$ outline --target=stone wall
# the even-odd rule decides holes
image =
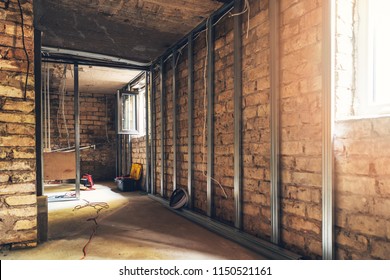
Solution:
[[[27,60],[23,49],[20,11],[16,1],[11,1],[8,10],[0,9],[0,145],[0,245],[12,244],[12,247],[35,246],[37,239],[37,203],[35,181],[35,151],[34,72],[34,51],[32,1],[26,1],[22,5],[24,21],[25,46],[30,60],[29,75],[26,96],[24,94],[27,69]]]

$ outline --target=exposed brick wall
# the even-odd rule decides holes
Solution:
[[[359,102],[357,94],[356,56],[359,49],[357,38],[359,24],[355,22],[361,18],[357,15],[356,0],[337,1],[336,42],[336,106],[335,143],[335,196],[336,218],[336,258],[341,259],[390,259],[390,253],[390,197],[389,184],[390,172],[388,168],[390,151],[390,119],[386,117],[367,117],[358,119],[365,102]]]
[[[141,185],[142,189],[145,190],[146,166],[146,136],[139,137],[133,136],[131,139],[131,162],[134,163],[138,163],[142,164],[143,168],[142,170]]]
[[[268,1],[250,1],[251,9],[249,34],[245,33],[247,25],[246,16],[243,17],[243,31],[242,35],[243,43],[243,97],[242,101],[243,111],[243,207],[243,224],[244,230],[253,235],[268,239],[271,233],[270,226],[270,108],[270,88],[269,57],[270,53],[269,32]]]
[[[172,63],[172,59],[170,59],[165,62],[165,73],[166,77],[164,85],[165,87],[165,99],[163,111],[164,111],[164,121],[165,125],[164,140],[165,174],[164,181],[165,190],[164,188],[164,197],[169,198],[173,191],[173,164],[174,160],[173,145],[173,109],[176,104],[173,104],[173,96]]]
[[[297,0],[282,0],[280,15],[280,68],[281,196],[281,245],[308,258],[317,259],[322,255],[321,233],[322,221],[322,121],[321,117],[322,81],[321,55],[322,35],[322,10],[321,1]],[[389,259],[389,212],[390,198],[388,189],[389,175],[387,169],[390,131],[388,118],[340,121],[336,122],[335,155],[336,254],[338,259]],[[269,240],[271,232],[270,223],[270,57],[268,1],[250,1],[251,7],[249,34],[246,38],[246,20],[243,21],[243,176],[243,230],[251,234]],[[229,199],[223,199],[219,188],[215,185],[215,218],[230,225],[234,220],[232,200],[233,180],[233,127],[232,18],[225,18],[219,22],[216,28],[215,101],[215,176],[228,192]],[[202,157],[203,145],[204,117],[204,61],[206,53],[205,33],[203,32],[194,40],[194,203],[195,211],[206,213],[206,179],[202,173],[206,169]],[[352,1],[339,1],[337,8],[345,17],[338,16],[338,30],[345,30],[338,33],[338,54],[336,58],[336,79],[344,83],[337,83],[337,117],[344,117],[354,112],[353,96],[354,92],[353,54],[343,45],[353,43],[352,27],[347,26],[354,21]],[[187,56],[185,47],[178,61],[178,100],[176,107],[178,114],[178,186],[187,187],[187,131],[188,127],[187,96]],[[167,86],[172,78],[168,72],[166,79]],[[170,139],[168,125],[165,142]],[[159,102],[157,102],[157,119],[159,119]],[[157,152],[157,166],[161,155]],[[159,99],[159,86],[155,96]],[[171,113],[167,104],[167,116]],[[170,169],[169,155],[167,173]],[[155,130],[159,131],[159,120]]]
[[[116,142],[115,133],[115,103],[116,99],[115,94],[100,94],[84,93],[80,92],[80,146],[92,145],[96,145],[96,149],[86,149],[81,151],[80,155],[81,173],[87,173],[92,174],[94,180],[114,179],[115,175]],[[62,95],[57,92],[59,91],[55,89],[50,95],[51,103],[51,150],[68,147],[68,139],[66,131],[66,126],[69,134],[69,145],[74,147],[74,102],[73,93],[66,93],[64,97],[64,111],[66,123],[64,120],[62,109]]]
[[[281,0],[281,33],[280,37],[281,57],[281,90],[280,94],[281,124],[281,143],[282,221],[282,241],[285,246],[305,256],[319,259],[322,254],[321,235],[321,187],[322,183],[321,178],[322,129],[321,124],[321,93],[322,89],[321,82],[322,78],[321,71],[321,49],[322,13],[321,2],[304,0],[299,1],[287,0]]]
[[[177,102],[176,106],[177,116],[177,164],[178,168],[177,175],[177,187],[187,189],[188,185],[188,87],[188,57],[187,48],[184,48],[179,55],[177,67],[177,85],[178,89],[177,94]]]
[[[335,182],[336,228],[337,258],[342,259],[390,259],[390,191],[389,187],[390,179],[390,171],[388,167],[390,163],[390,117],[379,118],[341,121],[336,123],[335,156],[335,167],[336,171]]]
[[[215,215],[217,219],[232,225],[234,224],[234,199],[233,190],[234,162],[233,158],[234,146],[234,117],[233,66],[233,53],[234,49],[233,42],[233,17],[225,17],[215,28],[215,74],[214,78],[215,84],[214,105],[214,179],[219,182],[227,194],[227,199],[220,186],[214,183],[214,197]]]
[[[11,1],[8,10],[0,9],[0,145],[0,245],[9,244],[16,246],[36,246],[37,234],[37,203],[35,183],[35,129],[34,96],[33,51],[33,21],[32,12],[33,8],[32,1],[28,1],[22,5],[24,16],[25,43],[31,64],[29,70],[30,75],[28,82],[26,99],[24,99],[24,92],[27,63],[22,44],[21,19],[17,1]]]
[[[154,185],[156,194],[161,194],[161,115],[161,111],[160,100],[161,96],[160,79],[160,74],[159,76],[160,71],[156,69],[153,74],[154,80],[155,93],[152,97],[154,100],[154,106],[155,104],[154,113],[155,127],[152,127],[154,130],[155,139],[153,144],[155,149],[155,180]]]
[[[194,77],[194,99],[193,108],[194,112],[193,121],[193,182],[194,190],[193,188],[194,209],[201,213],[207,213],[207,187],[206,178],[204,174],[207,169],[206,163],[207,161],[207,136],[203,139],[204,124],[206,116],[204,110],[204,96],[205,92],[204,87],[204,62],[206,55],[206,48],[205,31],[197,37],[194,41],[193,51],[194,67],[193,73]],[[204,159],[202,156],[203,153]]]

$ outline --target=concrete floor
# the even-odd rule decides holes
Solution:
[[[97,220],[98,226],[94,235],[86,250],[86,259],[106,259],[117,260],[121,259],[134,260],[175,260],[179,259],[190,260],[214,259],[229,260],[264,259],[264,257],[205,229],[179,216],[142,193],[123,193],[117,191],[114,183],[110,182],[96,184],[96,191],[81,191],[81,201],[49,202],[49,240],[35,248],[6,251],[1,252],[0,259],[5,260],[29,259],[44,260],[75,260],[84,258],[83,248],[87,243],[94,229],[94,222],[86,220],[96,216],[96,209],[89,207],[73,210],[76,205],[86,205],[86,200],[90,202],[105,202],[109,205],[109,209],[102,209]],[[46,194],[49,196],[74,189],[71,185],[58,185],[46,188]]]

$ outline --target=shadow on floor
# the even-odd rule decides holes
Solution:
[[[34,248],[4,252],[0,255],[0,259],[34,259],[75,260],[84,258],[83,248],[87,244],[85,251],[85,259],[115,259],[151,260],[156,259],[167,260],[185,259],[183,260],[204,259],[264,259],[264,257],[201,227],[177,215],[157,202],[140,192],[123,193],[117,191],[114,182],[105,182],[96,185],[96,191],[81,191],[81,199],[77,201],[49,202],[49,241]],[[106,203],[109,208],[100,210],[94,235],[95,224],[94,219],[97,212],[95,208],[87,206],[87,202],[94,203]],[[75,187],[71,185],[60,185],[48,191],[48,195],[55,193],[60,190],[70,190]],[[93,238],[87,243],[92,234]]]

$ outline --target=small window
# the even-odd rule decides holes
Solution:
[[[359,113],[364,114],[376,115],[385,114],[390,114],[390,89],[389,85],[390,77],[387,69],[390,64],[390,40],[389,35],[390,17],[388,13],[390,10],[390,0],[358,0],[358,13],[357,68],[357,87],[359,99]]]
[[[138,134],[137,115],[137,93],[122,93],[118,90],[118,97],[117,95],[118,104],[117,108],[121,108],[118,111],[118,134]]]

